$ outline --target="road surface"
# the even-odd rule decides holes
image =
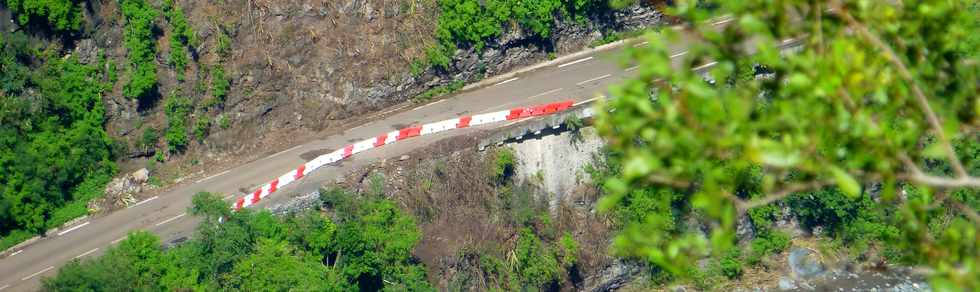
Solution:
[[[316,156],[358,141],[410,125],[438,121],[455,117],[571,99],[581,101],[592,98],[603,92],[607,86],[630,76],[637,68],[620,66],[620,48],[578,56],[574,59],[518,74],[510,78],[424,105],[413,105],[394,112],[383,119],[353,127],[340,134],[299,145],[282,152],[229,169],[191,183],[182,185],[129,207],[104,216],[83,221],[0,259],[0,291],[32,291],[40,289],[40,278],[54,276],[59,267],[71,260],[97,256],[123,239],[130,231],[147,230],[159,235],[164,242],[192,234],[198,221],[187,212],[193,194],[203,191],[227,194],[229,203],[240,194],[238,190],[243,188],[251,190],[290,170]],[[495,124],[445,132],[435,135],[410,139],[361,153],[344,160],[338,165],[325,166],[302,179],[278,191],[255,207],[262,207],[282,197],[299,194],[315,189],[326,182],[335,180],[345,172],[383,158],[393,158],[446,137],[506,125],[508,121]],[[675,65],[683,54],[687,41],[683,40],[672,46]],[[641,41],[624,44],[623,48],[646,45]],[[729,21],[722,20],[714,23],[720,26]]]

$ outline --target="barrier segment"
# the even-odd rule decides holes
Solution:
[[[552,103],[528,107],[519,107],[508,110],[461,117],[398,130],[376,136],[317,157],[301,165],[296,169],[287,173],[260,187],[252,193],[239,198],[232,206],[233,210],[239,210],[258,203],[262,199],[269,196],[286,185],[299,180],[320,167],[345,159],[357,153],[421,135],[433,134],[454,129],[459,129],[498,122],[552,114],[572,107],[574,101],[565,101],[556,103]]]

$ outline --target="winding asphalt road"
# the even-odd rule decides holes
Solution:
[[[177,187],[172,190],[102,217],[88,219],[33,244],[12,252],[0,260],[0,291],[31,291],[40,289],[40,278],[54,276],[58,268],[70,260],[97,256],[126,237],[130,231],[147,230],[159,235],[164,242],[192,235],[197,223],[196,218],[187,214],[192,195],[200,191],[228,194],[229,205],[240,188],[252,189],[296,167],[311,158],[357,141],[409,125],[438,121],[463,115],[476,114],[517,107],[572,99],[578,101],[587,100],[603,93],[608,86],[630,76],[638,68],[620,66],[620,48],[605,50],[592,50],[567,56],[513,76],[424,105],[406,105],[384,114],[385,118],[360,125],[347,130],[340,134],[296,146],[287,150],[247,163]],[[446,137],[506,125],[507,121],[468,129],[448,131],[436,135],[410,139],[364,152],[342,161],[339,165],[324,166],[303,179],[280,190],[256,206],[260,208],[283,198],[309,192],[326,182],[336,180],[347,171],[379,159],[393,158]],[[689,40],[683,40],[673,45],[672,57],[676,66],[680,65],[679,61]],[[626,42],[620,47],[643,46],[643,41]],[[714,21],[715,26],[722,26],[731,20],[723,18]]]

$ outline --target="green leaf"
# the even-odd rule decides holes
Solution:
[[[843,170],[837,167],[831,167],[831,171],[838,186],[845,194],[852,198],[856,197],[860,194],[861,188],[859,183],[849,174]]]

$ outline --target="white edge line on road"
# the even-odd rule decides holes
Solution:
[[[23,281],[25,281],[38,275],[48,271],[54,268],[53,266],[50,266],[40,271],[30,275],[21,279]]]
[[[125,236],[124,236],[110,242],[112,243],[109,244],[115,244],[121,241],[126,239],[129,236],[127,235]]]
[[[446,101],[446,99],[444,99],[424,105],[415,108],[411,111],[415,111],[426,107],[440,103]]]
[[[197,181],[194,183],[200,183],[217,177],[228,173],[232,170],[230,169],[228,170],[226,170],[219,173],[205,178]]]
[[[226,200],[235,196],[232,194],[230,195],[226,196],[222,199],[225,200]]]
[[[267,157],[265,158],[272,158],[285,153],[296,149],[302,146],[303,145],[297,145],[295,146],[277,153]]]
[[[563,64],[558,65],[557,67],[560,68],[567,66],[573,65],[579,63],[588,61],[593,59],[595,57],[591,56],[590,56],[585,58],[573,61]]]
[[[153,196],[153,197],[146,199],[142,201],[136,203],[126,208],[132,208],[148,202],[154,200],[158,198],[158,196]],[[198,182],[200,182],[199,180]]]
[[[515,77],[497,83],[492,86],[496,86],[508,83],[514,81],[518,80],[519,78],[520,77]]]
[[[611,74],[607,74],[590,79],[589,79],[575,84],[578,85],[582,85],[587,83],[596,81],[607,78],[613,76]]]
[[[19,250],[15,252],[10,255],[10,257],[17,255],[23,252],[25,250]]]
[[[685,50],[685,51],[680,52],[672,55],[668,57],[671,58],[671,59],[679,57],[687,54],[689,52]],[[629,72],[637,69],[641,66],[638,65],[636,66],[630,67],[625,69],[626,72]]]
[[[0,290],[3,290],[9,288],[10,286],[9,284],[5,284],[7,285],[0,286]]]
[[[643,42],[635,44],[635,45],[632,46],[634,47],[639,47],[646,46],[648,43],[648,41],[643,41]]]
[[[693,68],[692,70],[695,71],[701,70],[715,65],[718,63],[715,61],[713,61],[706,64]]]
[[[87,222],[77,225],[66,230],[62,231],[57,234],[59,236],[61,236],[70,232],[76,230],[89,224],[90,222],[91,221],[87,221]]]
[[[600,98],[601,98],[601,96],[597,96],[589,99],[577,102],[573,104],[573,108],[575,106],[579,106],[579,105],[591,102]]]
[[[99,248],[95,248],[91,250],[90,250],[75,257],[72,259],[77,259],[83,257],[92,253],[96,252]]]
[[[156,224],[155,226],[160,226],[168,223],[178,219],[186,215],[186,211],[185,213],[181,213],[181,214],[171,218],[167,219]]]
[[[531,99],[549,94],[562,90],[564,88],[558,88],[534,95],[527,98],[525,99]]]

